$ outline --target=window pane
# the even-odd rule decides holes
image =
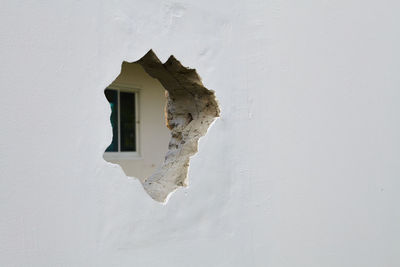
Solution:
[[[136,151],[136,144],[135,127],[136,129],[135,120],[135,93],[120,92],[120,115],[121,123],[120,127],[121,133],[120,132],[121,140],[121,151]]]
[[[106,152],[118,152],[118,93],[116,90],[106,89],[105,91],[105,95],[110,104],[111,110],[111,114],[110,119],[112,127],[113,133],[113,138],[111,143],[107,149],[106,148]]]

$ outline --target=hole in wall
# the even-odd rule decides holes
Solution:
[[[187,186],[188,182],[187,176],[190,157],[198,151],[198,139],[205,135],[209,127],[215,119],[219,117],[220,111],[214,92],[204,87],[195,69],[185,68],[173,55],[163,64],[158,58],[151,49],[147,54],[137,61],[131,63],[123,62],[121,72],[117,78],[105,89],[105,96],[110,105],[111,111],[110,120],[114,137],[104,153],[104,160],[120,165],[126,174],[139,179],[147,193],[156,201],[165,202],[170,194],[179,187]]]

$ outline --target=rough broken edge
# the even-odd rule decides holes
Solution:
[[[168,60],[163,64],[151,49],[148,53],[139,60],[135,62],[141,65],[150,76],[159,80],[167,92],[166,120],[167,126],[171,131],[171,139],[169,143],[169,149],[165,157],[164,163],[155,173],[145,180],[142,184],[147,193],[156,201],[166,203],[172,193],[180,187],[186,187],[190,157],[194,155],[198,150],[198,143],[199,139],[206,134],[208,129],[213,122],[220,114],[220,110],[214,92],[204,87],[196,70],[184,67],[174,56],[170,56]]]

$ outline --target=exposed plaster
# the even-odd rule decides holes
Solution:
[[[199,138],[205,135],[209,127],[216,117],[219,117],[220,112],[214,92],[204,87],[198,74],[195,69],[191,69],[184,67],[173,55],[163,64],[151,49],[146,55],[136,62],[141,65],[150,76],[157,78],[167,91],[167,95],[166,118],[167,126],[171,131],[171,139],[169,143],[169,149],[165,157],[163,165],[152,175],[143,182],[144,188],[153,199],[160,202],[165,202],[170,194],[179,187],[187,186],[188,182],[187,177],[190,157],[198,151],[198,142]]]

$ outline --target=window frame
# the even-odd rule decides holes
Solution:
[[[104,90],[104,91],[108,89],[117,91],[118,101],[118,135],[119,133],[118,140],[118,152],[107,152],[105,151],[103,155],[104,159],[110,160],[117,159],[141,159],[140,148],[140,116],[139,109],[140,88],[136,86],[129,85],[117,83],[113,83]],[[120,114],[120,92],[134,93],[135,97],[135,131],[136,151],[120,151],[121,147]]]

